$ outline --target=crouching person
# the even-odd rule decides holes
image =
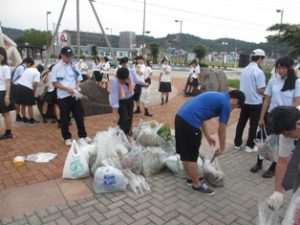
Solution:
[[[131,131],[133,115],[134,102],[133,101],[134,87],[136,83],[142,86],[146,87],[149,85],[141,81],[140,81],[133,71],[130,71],[126,68],[121,67],[117,71],[116,78],[112,82],[112,86],[110,94],[110,103],[113,108],[113,112],[116,118],[119,113],[118,126],[123,130],[125,134],[130,135]]]
[[[187,183],[192,185],[192,189],[211,196],[215,194],[214,190],[203,183],[199,181],[197,160],[199,156],[199,150],[201,143],[202,131],[210,146],[215,146],[216,142],[208,133],[207,124],[208,120],[215,117],[219,117],[219,123],[218,134],[220,147],[216,151],[214,156],[216,157],[221,155],[224,153],[226,136],[226,128],[230,115],[232,109],[241,107],[244,103],[245,97],[241,91],[237,90],[233,90],[228,93],[214,92],[206,92],[191,99],[184,104],[179,110],[176,115],[175,120],[176,151],[180,156],[184,168],[187,175]]]

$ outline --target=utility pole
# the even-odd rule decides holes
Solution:
[[[79,8],[79,0],[77,0],[77,58],[79,61],[80,55],[80,45],[81,47],[80,42],[80,22],[79,17],[80,19]]]

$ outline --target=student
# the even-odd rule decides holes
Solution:
[[[18,81],[18,84],[16,88],[16,95],[15,100],[18,105],[20,105],[21,109],[21,113],[23,117],[23,122],[26,123],[35,124],[40,122],[34,118],[33,106],[36,105],[35,94],[36,89],[38,84],[40,81],[41,74],[40,73],[34,65],[34,61],[33,64],[29,64]],[[26,116],[26,109],[28,113],[28,116]]]
[[[234,142],[234,148],[238,150],[241,149],[243,132],[248,120],[249,120],[249,129],[247,141],[245,149],[246,152],[253,152],[257,151],[257,147],[255,145],[254,140],[256,136],[258,125],[259,118],[261,111],[263,99],[263,96],[266,84],[264,72],[260,68],[264,60],[265,56],[265,52],[260,49],[255,49],[251,54],[251,61],[247,67],[243,70],[240,76],[240,89],[245,95],[246,99],[242,109],[241,110],[239,120],[236,129],[235,137]]]
[[[4,134],[0,136],[0,140],[9,139],[13,137],[11,129],[12,122],[11,119],[10,111],[15,110],[15,107],[10,96],[10,91],[11,83],[10,78],[11,80],[11,72],[9,66],[8,68],[7,55],[6,50],[2,47],[0,47],[0,112],[4,118],[5,129],[6,129]]]
[[[16,68],[12,75],[11,82],[11,95],[13,100],[15,101],[16,91],[16,87],[18,83],[18,81],[22,74],[25,70],[28,66],[29,67],[34,64],[34,60],[30,57],[28,57],[24,59],[22,63],[18,66]],[[21,115],[20,109],[20,105],[16,104],[16,121],[19,122],[23,122],[23,119]]]
[[[85,128],[82,104],[80,99],[75,98],[74,94],[79,90],[80,82],[82,81],[82,77],[78,67],[72,62],[73,50],[67,46],[62,48],[60,54],[62,59],[52,68],[51,75],[51,80],[54,87],[57,88],[58,106],[59,104],[61,123],[61,132],[67,146],[72,145],[72,135],[69,130],[69,125],[70,111],[75,119],[77,127],[78,133],[79,138],[83,138],[86,142],[90,142],[91,140],[87,135]]]
[[[159,80],[159,92],[161,92],[161,105],[162,105],[169,102],[168,101],[169,94],[172,90],[171,89],[171,72],[172,70],[170,65],[169,64],[167,59],[165,57],[161,62],[161,70]]]
[[[191,62],[190,67],[190,69],[187,83],[185,89],[185,95],[188,96],[193,96],[197,95],[198,85],[198,77],[200,73],[200,66],[198,64],[196,59],[195,59]]]
[[[43,82],[46,86],[47,87],[47,91],[44,96],[43,99],[42,111],[43,123],[47,123],[47,114],[49,105],[53,105],[54,109],[55,117],[56,115],[56,120],[52,120],[52,123],[58,122],[58,127],[60,127],[61,126],[60,121],[60,113],[58,105],[57,95],[57,91],[54,87],[51,80],[51,71],[55,64],[54,64],[50,66],[48,70],[46,70],[43,74]]]
[[[135,59],[135,66],[134,71],[140,81],[143,82],[145,81],[146,71],[145,60],[143,56],[137,56]],[[141,107],[140,103],[140,99],[142,91],[142,89],[141,85],[137,84],[136,83],[134,91],[134,95],[133,98],[136,104],[136,109],[134,112],[134,114],[142,113],[141,112],[140,106]]]
[[[78,66],[79,70],[80,69],[82,76],[83,79],[82,82],[86,81],[88,78],[87,74],[88,70],[88,67],[85,61],[85,56],[81,56],[77,66]]]
[[[245,97],[241,91],[237,90],[233,90],[228,93],[214,92],[206,92],[191,99],[184,104],[178,111],[175,118],[175,129],[176,151],[180,156],[181,161],[187,175],[187,183],[192,184],[192,189],[209,195],[214,195],[214,191],[203,183],[200,183],[198,173],[198,166],[197,162],[199,154],[199,148],[201,144],[202,131],[209,144],[214,146],[216,142],[209,134],[207,128],[207,121],[215,117],[219,117],[219,127],[218,131],[219,143],[220,146],[215,153],[215,157],[222,155],[225,149],[226,133],[226,128],[230,115],[232,109],[241,107],[244,103]]]
[[[144,115],[148,117],[152,117],[153,115],[149,113],[149,108],[151,101],[151,95],[150,90],[151,80],[152,72],[153,74],[152,68],[148,60],[144,63],[146,63],[146,73],[144,78],[144,82],[149,84],[149,86],[147,87],[142,87],[140,99],[141,106],[144,108]]]
[[[102,78],[101,71],[101,66],[100,59],[97,55],[94,59],[93,66],[92,65],[93,76],[97,84],[101,87],[101,82]]]
[[[113,113],[117,118],[117,112],[119,116],[118,121],[119,128],[123,130],[125,134],[130,135],[131,131],[133,115],[133,111],[134,103],[133,101],[134,87],[137,83],[142,86],[149,86],[147,84],[139,80],[139,79],[134,72],[125,67],[122,67],[117,70],[116,78],[112,82],[112,86],[110,94],[110,103],[113,108]]]
[[[295,72],[293,68],[293,60],[289,57],[285,56],[278,59],[275,64],[276,72],[276,77],[269,81],[266,88],[265,92],[265,96],[260,116],[259,123],[259,127],[264,127],[268,120],[268,115],[275,107],[280,106],[296,106],[300,105],[300,80],[296,77]],[[273,177],[275,173],[276,163],[274,160],[268,170],[263,173],[263,178],[269,178]],[[249,170],[254,173],[255,173],[262,169],[263,160],[257,156],[257,161],[255,165]]]
[[[101,72],[102,76],[101,85],[103,88],[108,89],[109,75],[110,63],[109,65],[108,57],[105,56],[103,59],[104,60],[102,64],[101,65]]]

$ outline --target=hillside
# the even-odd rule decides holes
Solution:
[[[136,36],[137,45],[140,45],[142,43],[159,43],[161,48],[166,48],[170,47],[181,48],[187,51],[191,52],[194,46],[198,44],[202,44],[206,46],[209,52],[234,52],[236,47],[239,53],[244,53],[249,54],[253,49],[257,48],[261,48],[265,50],[268,55],[273,55],[277,46],[273,43],[267,42],[258,44],[230,38],[221,38],[213,40],[209,39],[203,39],[199,37],[189,34],[182,33],[184,34],[169,34],[165,37],[161,38],[155,38],[147,35],[144,37],[140,35]],[[7,35],[14,40],[18,37],[22,35],[23,31],[19,29],[17,29],[2,27],[3,32]],[[112,43],[112,47],[118,47],[119,40],[119,36],[113,35],[110,39]],[[279,52],[282,56],[286,54],[290,48],[282,45],[279,48]],[[221,44],[223,43],[227,43],[227,45]]]

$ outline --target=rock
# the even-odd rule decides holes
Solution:
[[[95,82],[91,80],[86,80],[88,81],[83,82],[80,87],[81,88],[81,92],[84,96],[88,97],[81,100],[83,105],[84,115],[86,116],[99,115],[108,113],[112,113],[112,109],[109,102],[109,92],[105,89],[98,86]]]
[[[226,75],[223,71],[219,69],[205,68],[201,68],[201,72],[199,76],[199,83],[201,86],[201,91],[214,91],[227,92],[229,89],[229,84]]]

